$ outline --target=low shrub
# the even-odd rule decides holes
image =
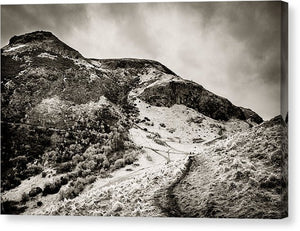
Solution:
[[[63,163],[58,166],[57,169],[56,168],[58,174],[63,173],[71,172],[73,170],[74,166],[72,163],[68,162],[64,163]]]
[[[273,175],[270,176],[266,179],[261,181],[260,186],[261,188],[266,189],[273,189],[277,187],[282,187],[282,183],[283,181],[282,179],[277,177]]]
[[[171,128],[167,129],[170,133],[173,133],[177,130],[174,128]]]
[[[187,120],[188,123],[192,122],[197,124],[201,124],[202,122],[205,118],[203,117],[195,116],[197,117],[192,117]]]
[[[11,214],[16,215],[24,212],[27,208],[26,206],[19,206],[19,202],[15,201],[4,201],[2,202],[1,203],[1,214]]]
[[[82,175],[81,173],[82,177],[84,177],[84,178],[90,175],[92,171],[89,169],[85,169],[87,170],[82,171]]]
[[[85,178],[78,178],[75,182],[71,182],[69,187],[66,189],[60,192],[60,200],[67,199],[72,199],[78,196],[84,189],[87,184],[89,184],[93,183],[96,179],[96,177],[94,176],[88,176],[88,177],[84,179]]]
[[[109,168],[110,164],[108,160],[106,158],[103,162],[103,167],[107,169]]]
[[[29,201],[30,198],[28,194],[24,192],[22,195],[21,200],[21,202],[25,203],[25,202]]]
[[[59,179],[61,180],[61,185],[66,185],[68,183],[69,179],[69,177],[67,176],[63,176]]]
[[[31,197],[34,197],[43,191],[40,187],[34,187],[36,188],[32,188],[29,193],[30,198]]]
[[[167,126],[163,123],[160,123],[159,125],[164,128]]]
[[[86,179],[88,184],[91,184],[95,182],[97,178],[96,176],[88,176]]]
[[[1,186],[2,186],[4,190],[8,190],[16,187],[21,184],[21,179],[18,177],[12,176],[10,177],[6,180],[5,181],[2,179],[1,179],[2,181],[1,184],[2,182]]]
[[[41,173],[43,169],[41,168],[43,167],[32,165],[34,166],[31,166],[23,172],[22,177],[23,178],[25,179],[29,177],[34,176]]]
[[[157,138],[156,139],[155,137],[154,142],[160,145],[165,146],[165,142],[164,142],[161,140]]]
[[[49,194],[54,194],[58,193],[61,187],[61,182],[62,181],[58,180],[52,183],[46,183],[44,187],[43,194],[43,196],[45,196]]]
[[[136,157],[132,154],[125,154],[124,156],[124,160],[126,165],[131,164],[136,160]]]
[[[79,195],[75,193],[73,189],[74,188],[69,188],[60,192],[60,200],[68,199],[72,199],[76,197],[77,196]]]
[[[124,159],[119,159],[115,161],[114,166],[116,169],[123,167],[125,164],[125,163]]]
[[[38,201],[37,204],[38,207],[42,206],[44,204],[40,201]]]
[[[101,177],[105,177],[107,175],[107,171],[103,169],[101,169],[100,172]]]

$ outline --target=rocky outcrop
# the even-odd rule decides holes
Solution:
[[[164,106],[169,107],[175,104],[182,104],[188,107],[192,108],[205,115],[214,119],[218,120],[222,120],[226,121],[233,118],[244,120],[246,119],[245,115],[242,110],[238,107],[234,105],[227,99],[216,95],[210,92],[204,88],[200,85],[190,81],[181,80],[183,81],[172,81],[166,82],[162,84],[153,85],[150,87],[146,88],[140,96],[142,99],[152,105],[159,106]]]
[[[18,36],[13,36],[9,41],[9,46],[12,46],[20,44],[23,45],[34,44],[36,48],[40,48],[45,50],[49,52],[51,52],[62,55],[66,55],[72,58],[83,58],[83,57],[79,52],[72,48],[67,45],[61,41],[54,35],[50,32],[44,31],[36,31],[34,32],[28,33]]]
[[[240,107],[242,110],[245,116],[245,117],[248,121],[249,118],[251,121],[256,123],[259,124],[263,122],[263,120],[260,116],[250,109],[246,108]]]
[[[127,58],[124,58],[120,59],[92,59],[92,60],[100,63],[102,67],[103,68],[112,70],[121,69],[133,69],[137,70],[141,72],[145,69],[149,68],[153,68],[166,74],[168,74],[176,76],[176,74],[172,71],[162,64],[156,61],[152,60],[140,59]]]
[[[277,125],[281,125],[286,126],[286,124],[282,116],[283,115],[280,115],[276,116],[268,121],[264,122],[262,125],[262,126],[267,127],[272,127]]]

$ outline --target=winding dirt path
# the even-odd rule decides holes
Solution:
[[[181,176],[179,177],[165,189],[159,191],[154,197],[155,204],[159,207],[164,215],[168,217],[190,217],[190,215],[185,212],[181,210],[176,198],[174,191],[175,187],[182,181],[183,181],[186,176],[188,175],[193,164],[194,158],[193,156],[189,156],[188,160],[183,171],[182,172]]]

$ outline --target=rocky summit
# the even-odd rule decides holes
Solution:
[[[287,216],[287,179],[285,175],[287,167],[286,124],[277,118],[264,122],[262,118],[250,109],[234,105],[230,101],[207,90],[199,84],[180,77],[161,63],[151,60],[126,58],[120,59],[91,59],[83,57],[80,53],[67,45],[50,32],[38,31],[10,38],[8,45],[1,49],[1,202],[1,212],[13,214],[35,214],[121,216],[163,216],[281,218]],[[249,203],[248,209],[244,209],[243,203]]]

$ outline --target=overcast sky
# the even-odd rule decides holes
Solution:
[[[10,37],[37,30],[45,30],[50,31],[63,41],[86,57],[101,58],[109,58],[130,57],[151,59],[159,61],[183,78],[192,80],[202,85],[207,89],[217,94],[227,98],[236,105],[251,108],[266,120],[280,114],[280,16],[281,8],[279,2],[249,2],[213,3],[153,3],[131,4],[96,4],[62,5],[35,5],[1,6],[1,47],[7,44]]]

